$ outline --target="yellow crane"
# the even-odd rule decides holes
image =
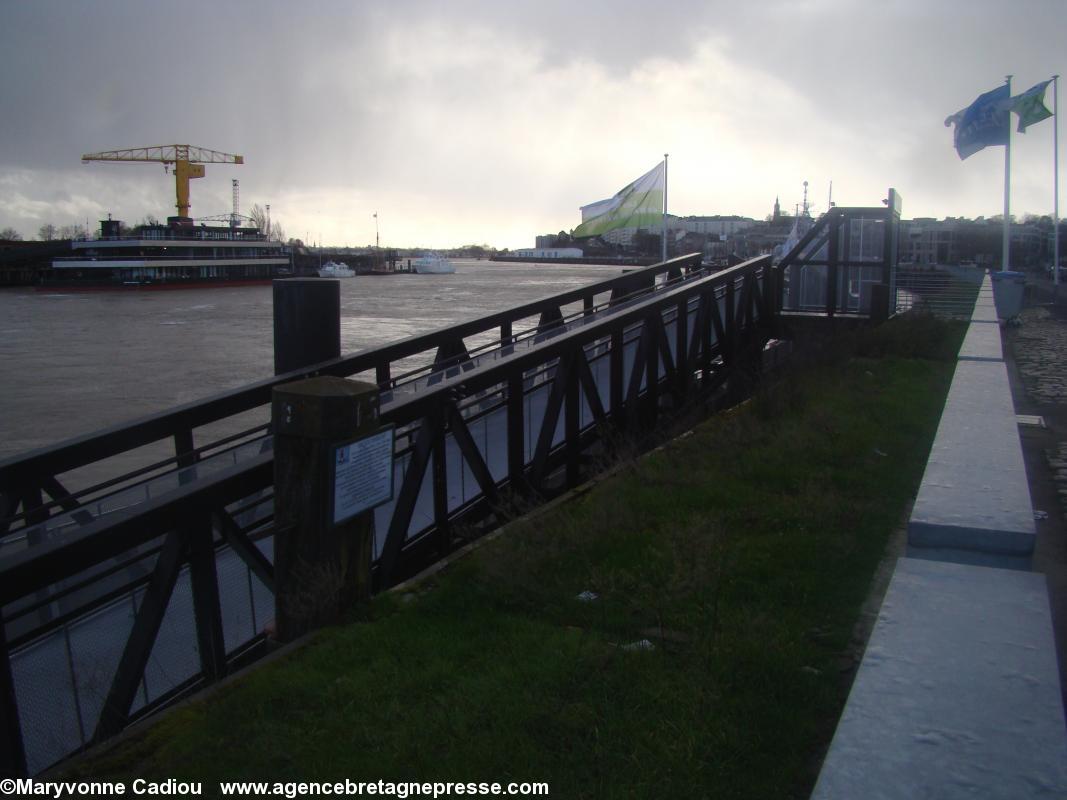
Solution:
[[[130,162],[159,162],[165,165],[174,165],[174,173],[176,185],[176,204],[179,217],[188,218],[190,206],[189,180],[205,176],[205,163],[224,163],[243,164],[243,156],[219,152],[196,146],[175,144],[169,145],[127,149],[86,154],[81,157],[82,162],[99,161]]]

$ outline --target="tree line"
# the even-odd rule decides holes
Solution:
[[[78,238],[85,233],[84,227],[76,224],[58,227],[50,223],[40,226],[37,238],[41,241],[52,241]],[[0,229],[0,240],[7,241],[23,241],[23,236],[11,226]]]
[[[286,242],[284,229],[278,221],[269,219],[263,207],[256,203],[250,210],[248,217],[242,217],[241,224],[249,223],[274,240]],[[75,224],[59,226],[47,222],[39,227],[36,239],[43,242],[69,240],[77,239],[88,235],[88,231],[83,225]],[[140,222],[131,227],[120,221],[119,233],[121,236],[134,235],[146,227],[160,225],[160,221],[153,214],[146,214]],[[0,241],[22,241],[24,237],[15,229],[9,226],[0,229]]]

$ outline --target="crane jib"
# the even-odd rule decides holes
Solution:
[[[190,206],[188,180],[205,177],[205,163],[223,163],[244,164],[243,156],[220,152],[200,147],[176,144],[172,145],[125,149],[86,154],[82,156],[82,162],[99,161],[151,162],[175,165],[174,172],[176,188],[176,205],[179,217],[188,218]]]

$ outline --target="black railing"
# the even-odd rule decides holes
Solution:
[[[777,265],[778,285],[778,310],[788,313],[814,313],[831,317],[842,315],[869,316],[874,308],[876,317],[894,314],[896,301],[895,270],[897,258],[901,204],[899,195],[891,188],[882,207],[835,207],[819,218]]]
[[[390,585],[401,550],[431,538],[433,549],[447,551],[451,546],[453,521],[482,505],[492,506],[504,486],[520,493],[570,486],[580,478],[582,454],[605,426],[621,429],[645,429],[655,424],[664,396],[678,409],[693,391],[711,392],[728,380],[742,355],[751,359],[753,346],[762,346],[772,296],[763,290],[771,261],[766,256],[717,274],[690,278],[619,311],[606,313],[588,323],[566,328],[526,350],[514,349],[501,359],[456,372],[449,378],[383,407],[382,421],[395,423],[401,432],[399,488],[394,507],[382,515],[388,522],[376,575],[378,587]],[[487,442],[492,424],[504,435],[499,454],[477,444],[479,438]],[[420,492],[432,493],[422,501],[427,519],[413,525]],[[471,491],[459,486],[454,474],[462,471],[470,474]],[[500,455],[495,470],[488,461]],[[548,485],[554,473],[558,486]]]
[[[392,365],[422,352],[431,366],[414,374],[425,377],[424,396],[433,397],[431,413],[419,392],[399,393],[385,417],[399,422],[407,436],[397,453],[397,465],[425,467],[426,455],[441,452],[441,434],[448,437],[445,447],[459,450],[492,501],[497,483],[479,468],[470,428],[491,411],[491,383],[534,392],[557,371],[553,363],[532,366],[546,345],[553,353],[579,329],[582,338],[607,329],[585,324],[607,308],[612,326],[632,324],[642,298],[670,294],[703,278],[696,257],[687,257],[429,334],[278,377],[0,463],[0,479],[7,516],[0,560],[0,603],[4,641],[0,661],[0,702],[4,709],[3,763],[6,771],[34,771],[122,727],[127,721],[222,673],[260,639],[262,626],[253,625],[248,636],[234,638],[222,623],[224,600],[204,558],[209,534],[215,562],[240,560],[248,576],[251,616],[271,586],[271,450],[265,425],[257,425],[202,447],[194,445],[194,429],[268,404],[273,386],[312,374],[350,375],[370,372],[391,393],[406,386],[412,375],[391,377]],[[66,652],[73,707],[66,736],[20,724],[32,711],[18,700],[19,658],[33,659],[53,645]],[[200,659],[161,690],[147,678],[146,666],[174,604],[167,601],[186,580]],[[124,614],[129,627],[110,625],[111,634],[124,638],[106,666],[111,678],[92,687],[81,685],[76,663],[85,659],[71,633],[92,616]],[[139,447],[170,439],[176,454],[71,493],[61,481],[66,473]],[[394,522],[378,583],[383,584],[407,545]],[[541,483],[544,470],[558,457],[549,436],[533,457],[532,483]],[[455,512],[441,492],[434,491],[435,519],[445,523],[421,527],[446,533]],[[495,348],[467,348],[465,338],[492,331]],[[446,458],[434,458],[433,477],[448,487]],[[419,492],[409,510],[399,503],[396,517],[412,518]],[[474,394],[466,394],[453,378],[458,373]],[[53,728],[64,714],[44,714]],[[515,324],[536,317],[528,332]],[[32,746],[29,759],[24,746],[28,729]],[[400,493],[411,495],[409,476]],[[145,490],[136,504],[126,497]],[[158,491],[149,490],[154,481],[166,484]]]
[[[699,268],[699,255],[680,258],[452,326],[264,380],[62,442],[0,461],[0,536],[27,524],[36,524],[61,511],[73,511],[99,495],[102,487],[93,485],[70,491],[61,479],[64,474],[149,445],[172,440],[173,457],[157,464],[159,471],[193,463],[218,442],[196,446],[194,433],[197,429],[254,410],[269,407],[272,387],[312,375],[365,376],[387,391],[396,384],[392,373],[398,363],[424,357],[423,369],[442,368],[470,357],[466,339],[482,336],[503,347],[522,333],[517,327],[522,321],[536,317],[534,331],[545,332],[563,323],[565,307],[581,303],[581,313],[593,313],[606,295],[617,302],[650,291],[661,276],[674,280]],[[126,479],[140,481],[148,477],[142,468],[127,475],[110,476],[102,490],[111,491]]]
[[[714,274],[703,270],[695,254],[372,350],[332,360],[0,462],[3,524],[0,555],[0,767],[8,773],[34,773],[194,688],[211,682],[256,653],[273,612],[273,454],[266,419],[197,447],[194,431],[268,407],[273,387],[312,375],[359,376],[377,382],[382,394],[381,420],[396,425],[395,500],[375,511],[374,584],[381,591],[424,562],[457,546],[456,527],[499,509],[504,493],[547,495],[579,482],[592,448],[606,430],[645,431],[656,424],[660,414],[727,387],[740,369],[756,362],[791,286],[785,271],[801,262],[795,258],[774,271],[767,255]],[[65,475],[160,441],[171,442],[174,454],[70,492]],[[61,690],[27,677],[63,673]],[[81,666],[95,658],[92,682]]]

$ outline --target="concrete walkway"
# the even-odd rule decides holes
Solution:
[[[1022,424],[1019,429],[1033,509],[1048,515],[1036,521],[1037,536],[1032,569],[1047,576],[1064,703],[1067,708],[1067,552],[1067,302],[1058,307],[1039,305],[1024,309],[1020,328],[1003,328],[1004,353],[1017,415],[1041,416],[1043,427]],[[1062,296],[1067,300],[1067,287],[1061,287]]]
[[[812,797],[816,800],[861,797],[901,800],[919,797],[1067,797],[1067,732],[1064,712],[1067,696],[1067,396],[1067,317],[1055,306],[1030,305],[1017,326],[1000,328],[992,311],[990,279],[986,279],[978,298],[908,527],[908,557],[897,559],[884,599]]]

